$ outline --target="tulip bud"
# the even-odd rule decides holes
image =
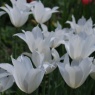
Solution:
[[[81,0],[82,2],[82,4],[87,5],[93,1],[91,0]]]

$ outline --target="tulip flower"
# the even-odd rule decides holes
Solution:
[[[83,84],[90,73],[91,71],[92,60],[90,58],[86,58],[80,61],[74,61],[74,60],[70,63],[72,64],[70,64],[68,55],[66,53],[64,60],[64,62],[63,63],[59,63],[58,66],[60,72],[64,80],[67,84],[69,86],[72,88],[74,88],[74,89],[79,87]]]
[[[0,92],[3,92],[8,89],[13,85],[14,81],[14,79],[12,75],[4,69],[2,68],[0,68]],[[0,66],[2,65],[1,63]],[[5,64],[4,63],[4,65],[5,65]]]
[[[17,6],[13,4],[13,8],[6,4],[5,7],[2,7],[0,8],[7,12],[10,18],[12,24],[16,27],[20,27],[24,25],[28,19],[29,14],[31,14],[31,12],[22,10],[17,7]],[[21,0],[17,0],[19,1]],[[21,6],[20,5],[20,7],[21,7]]]
[[[52,15],[52,13],[59,12],[57,11],[58,7],[54,7],[53,9],[49,8],[45,8],[43,4],[42,5],[41,1],[38,1],[38,3],[37,1],[31,9],[34,17],[37,22],[41,24],[44,23],[50,19]]]
[[[34,68],[32,64],[30,59],[27,57],[22,55],[20,56],[16,59],[12,58],[12,61],[13,65],[7,64],[0,64],[0,67],[9,72],[11,76],[12,75],[14,78],[15,82],[20,89],[21,90],[24,92],[28,93],[32,93],[33,91],[37,89],[41,82],[43,78],[45,72],[42,66],[42,68]],[[12,81],[12,80],[8,82],[10,82],[10,86]]]
[[[12,58],[12,62],[14,66],[14,70],[13,75],[16,83],[19,88],[23,91],[27,93],[31,93],[38,88],[43,78],[44,74],[44,70],[40,68],[33,68],[32,64],[29,58],[24,56],[19,56],[17,60],[16,60]]]
[[[95,50],[95,35],[90,35],[85,37],[85,35],[84,37],[82,33],[81,35],[75,35],[69,36],[69,40],[67,42],[66,40],[64,44],[67,51],[67,52],[72,59],[75,60],[81,60],[89,56],[91,55],[89,54],[92,54]]]
[[[84,32],[88,35],[95,33],[94,32],[93,27],[93,23],[91,18],[86,21],[86,19],[82,16],[83,17],[79,19],[77,23],[76,22],[76,21],[73,15],[72,17],[72,21],[68,21],[65,23],[69,23],[72,29],[74,29],[74,32],[77,34],[81,33],[79,32]]]

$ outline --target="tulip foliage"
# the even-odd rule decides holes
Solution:
[[[11,58],[11,62],[8,63],[4,62],[0,63],[0,92],[6,92],[6,90],[13,86],[14,82],[20,90],[24,92],[29,94],[34,92],[37,88],[41,88],[42,90],[45,88],[40,86],[43,81],[44,77],[49,75],[54,72],[58,67],[58,71],[62,77],[62,81],[64,80],[65,83],[70,87],[74,89],[78,88],[85,82],[90,74],[91,78],[95,79],[95,60],[93,56],[92,55],[93,52],[95,52],[95,30],[93,22],[91,18],[90,17],[87,21],[86,18],[82,16],[77,23],[75,18],[72,14],[72,21],[66,21],[67,24],[70,25],[70,28],[62,28],[62,26],[58,21],[56,24],[56,28],[53,30],[49,30],[47,24],[49,19],[50,20],[52,16],[52,14],[57,14],[61,11],[57,9],[60,8],[56,6],[52,8],[46,7],[45,7],[41,1],[30,0],[10,0],[12,7],[7,4],[4,5],[6,6],[1,6],[0,9],[3,11],[0,11],[0,16],[7,14],[8,14],[9,17],[11,22],[15,28],[19,28],[23,26],[28,20],[30,15],[32,15],[37,25],[33,27],[31,31],[22,29],[22,32],[16,33],[12,36],[14,37],[18,37],[18,39],[20,39],[25,42],[28,47],[29,51],[24,52],[16,58],[12,58],[14,57],[12,54]],[[65,47],[66,52],[63,52]],[[63,47],[60,49],[58,48]]]

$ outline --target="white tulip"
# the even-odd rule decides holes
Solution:
[[[67,21],[67,24],[68,22],[73,30],[74,28],[74,32],[77,33],[84,32],[88,35],[95,33],[94,32],[93,27],[93,23],[91,18],[86,21],[87,20],[83,17],[78,20],[78,23],[76,23],[76,21],[73,15],[72,17],[72,21]]]
[[[27,44],[31,52],[35,51],[36,50],[40,52],[46,51],[44,50],[47,48],[49,48],[49,42],[45,40],[43,34],[41,30],[37,25],[35,28],[34,27],[32,31],[25,31],[27,32],[23,31],[25,33],[19,33],[14,35],[17,36],[24,40]]]
[[[50,19],[52,15],[52,13],[59,12],[57,11],[58,7],[54,7],[53,9],[47,8],[45,8],[43,4],[42,5],[41,1],[39,1],[35,3],[34,6],[33,5],[31,9],[33,14],[36,21],[41,24],[44,23]]]
[[[67,42],[66,40],[64,44],[67,51],[67,52],[71,58],[75,60],[79,60],[87,57],[95,51],[95,35],[90,35],[85,37],[82,35],[83,36],[79,35],[71,35],[73,36],[69,36],[69,40]]]
[[[32,64],[29,58],[24,56],[19,56],[17,60],[16,60],[12,58],[12,62],[14,66],[13,75],[16,83],[19,88],[23,91],[27,93],[31,93],[38,88],[43,78],[45,71],[41,68],[33,68]]]
[[[13,5],[13,7],[10,7],[10,6],[6,4],[5,7],[2,7],[0,8],[7,12],[10,18],[12,24],[16,27],[20,27],[24,25],[28,19],[29,14],[31,14],[31,12],[22,10],[17,7],[18,6]],[[19,1],[20,0],[18,0],[18,1]]]
[[[89,58],[84,59],[81,61],[80,62],[76,61],[71,62],[71,64],[70,64],[68,55],[65,55],[64,62],[63,63],[59,63],[58,66],[61,74],[64,80],[67,84],[69,86],[72,88],[75,88],[73,89],[77,88],[82,85],[90,73],[91,71],[92,60]]]

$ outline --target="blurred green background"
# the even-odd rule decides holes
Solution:
[[[31,31],[33,27],[37,25],[34,20],[33,16],[31,14],[26,24],[23,26],[19,28],[15,28],[11,23],[8,14],[6,14],[0,17],[0,63],[11,63],[10,55],[11,56],[12,54],[14,58],[17,58],[21,53],[26,52],[30,52],[25,42],[18,38],[19,37],[14,37],[13,34],[21,32],[22,28],[24,30],[29,30]],[[48,25],[49,30],[53,30],[55,29],[54,24],[58,21],[60,22],[63,28],[65,27],[69,27],[69,25],[65,23],[67,20],[71,20],[71,16],[74,15],[76,19],[76,21],[83,16],[87,19],[88,19],[91,17],[93,21],[94,24],[95,22],[95,5],[94,1],[91,3],[87,5],[82,4],[81,0],[41,0],[45,7],[51,7],[51,8],[55,6],[59,6],[59,13],[53,15],[50,20],[45,24]],[[76,89],[72,89],[69,87],[67,85],[63,80],[57,68],[55,71],[50,74],[45,76],[42,82],[42,83],[38,89],[31,94],[30,95],[95,95],[95,81],[89,77],[88,78],[82,86]],[[19,89],[16,85],[15,83],[14,86],[8,90],[2,93],[0,93],[0,95],[29,95],[21,91]],[[0,0],[0,6],[4,6],[5,3],[9,4],[11,6],[10,0]],[[58,49],[65,49],[64,48],[60,46]],[[63,53],[61,55],[65,53],[63,52]],[[64,51],[66,50],[62,50]]]

